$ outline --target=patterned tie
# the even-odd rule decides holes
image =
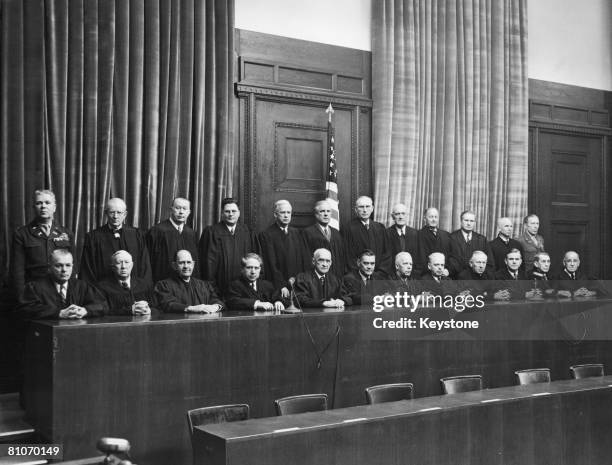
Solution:
[[[129,290],[130,288],[129,283],[128,285],[127,281],[121,281],[121,285],[123,289]]]
[[[183,228],[184,225],[182,223],[178,225],[178,230],[179,234],[182,234]]]
[[[330,241],[331,237],[331,233],[329,229],[329,227],[325,227],[324,230],[324,234],[327,240]]]
[[[364,225],[366,229],[367,230],[371,229],[370,228],[369,222],[367,223],[364,224]]]
[[[63,283],[59,285],[59,293],[62,303],[64,303],[65,304],[67,300],[67,283]]]

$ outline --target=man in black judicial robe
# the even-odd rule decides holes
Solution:
[[[451,250],[449,271],[451,277],[457,277],[463,270],[470,270],[470,262],[472,255],[475,251],[481,251],[487,255],[487,260],[486,267],[491,273],[494,270],[493,257],[489,247],[487,239],[485,236],[474,231],[474,227],[476,223],[475,213],[468,211],[463,211],[460,216],[461,222],[461,228],[451,233]]]
[[[531,282],[526,280],[526,273],[521,269],[522,259],[521,252],[517,249],[512,249],[507,254],[505,260],[505,268],[496,272],[494,277],[496,278],[494,300],[517,300],[542,298],[542,291],[531,287]]]
[[[391,215],[395,223],[386,230],[387,240],[387,246],[391,260],[386,271],[389,275],[393,275],[396,270],[395,263],[395,259],[400,252],[408,252],[411,257],[418,257],[418,249],[417,230],[407,225],[407,206],[401,203],[399,203],[393,206]]]
[[[259,240],[265,265],[264,272],[267,279],[272,282],[275,288],[280,289],[283,298],[288,298],[290,294],[289,278],[294,278],[301,272],[311,267],[310,259],[306,244],[300,230],[290,225],[292,210],[291,204],[285,200],[280,200],[275,203],[274,212],[275,222],[259,235]]]
[[[366,304],[371,304],[374,295],[380,294],[386,291],[381,284],[387,277],[385,273],[375,271],[376,263],[376,258],[373,252],[369,250],[364,250],[360,255],[357,261],[357,270],[348,272],[343,278],[343,283],[354,305]]]
[[[319,307],[342,308],[346,305],[352,305],[352,300],[346,288],[340,279],[333,274],[329,272],[332,264],[332,256],[329,250],[321,248],[316,250],[313,255],[313,261],[314,269],[308,272],[299,273],[296,279],[295,290],[296,297],[301,307]]]
[[[234,280],[230,285],[226,299],[226,303],[229,310],[273,310],[282,311],[285,307],[279,290],[269,281],[260,279],[260,275],[262,264],[262,259],[256,254],[252,253],[245,256],[242,260],[242,276],[238,280]]]
[[[390,293],[399,292],[403,293],[406,292],[410,295],[416,295],[422,293],[422,287],[419,281],[413,272],[413,260],[412,255],[408,252],[400,252],[394,257],[395,269],[394,273],[390,275],[391,288],[389,290]]]
[[[456,294],[458,290],[453,280],[452,280],[444,273],[446,270],[445,256],[439,252],[433,252],[428,258],[428,263],[427,267],[428,271],[421,279],[421,289],[427,294],[443,296]]]
[[[510,218],[502,217],[497,220],[498,236],[489,243],[490,249],[493,256],[495,271],[503,270],[506,266],[505,261],[506,256],[510,250],[515,249],[519,250],[522,257],[523,251],[522,246],[520,242],[512,238],[513,230],[513,224]],[[520,269],[524,269],[523,264]]]
[[[313,254],[317,249],[324,248],[331,252],[332,260],[331,271],[338,279],[342,279],[347,268],[346,257],[346,252],[343,238],[339,232],[329,225],[331,218],[331,204],[326,200],[316,202],[314,209],[314,214],[316,223],[303,229],[302,232],[309,254]]]
[[[48,273],[50,255],[53,250],[64,249],[74,252],[74,236],[72,232],[55,221],[54,216],[56,209],[56,201],[54,193],[49,190],[35,190],[33,198],[33,207],[35,214],[35,219],[27,225],[22,226],[15,230],[12,240],[10,272],[14,297],[18,299],[24,290],[25,283],[40,278],[46,277]]]
[[[27,284],[21,297],[16,312],[17,319],[30,320],[49,318],[77,319],[102,316],[107,309],[105,299],[93,286],[86,282],[72,278],[73,262],[73,255],[65,249],[57,249],[51,253],[48,276],[32,281]]]
[[[113,315],[150,315],[152,308],[156,308],[156,296],[155,296],[152,283],[141,278],[130,275],[133,268],[133,261],[131,256],[127,251],[120,250],[111,256],[111,266],[113,274],[113,278],[106,278],[96,285],[106,298],[109,310],[108,314]]]
[[[386,243],[387,235],[385,226],[371,218],[373,211],[373,203],[372,199],[366,196],[362,196],[357,199],[354,207],[357,217],[352,219],[343,231],[347,252],[346,256],[348,265],[351,270],[356,270],[357,259],[364,250],[371,250],[377,258],[377,269],[382,270],[388,269],[390,257]]]
[[[577,252],[573,251],[567,251],[564,256],[563,261],[563,267],[561,271],[552,276],[553,284],[559,297],[593,297],[598,295],[606,295],[607,293],[599,281],[595,278],[590,277],[580,269],[580,258]]]
[[[112,275],[110,264],[110,257],[119,250],[125,250],[132,255],[134,262],[133,275],[151,282],[152,276],[148,250],[146,246],[145,235],[138,229],[123,224],[127,214],[125,202],[118,198],[112,198],[106,203],[105,212],[108,223],[86,234],[81,262],[80,277],[94,284]]]
[[[479,294],[486,298],[492,298],[494,286],[492,283],[495,278],[493,273],[487,268],[488,262],[488,255],[479,249],[473,252],[469,262],[469,268],[463,270],[458,274],[456,284],[459,289],[472,295]]]
[[[198,256],[198,237],[196,233],[186,222],[191,212],[189,200],[178,197],[173,200],[171,208],[171,214],[169,218],[151,227],[146,236],[147,246],[149,252],[152,271],[153,282],[174,276],[175,272],[172,267],[172,262],[177,250],[189,250],[193,256]],[[194,277],[200,276],[197,262],[194,272]]]
[[[241,213],[236,199],[227,198],[222,200],[222,221],[205,229],[199,242],[199,250],[204,279],[213,282],[224,296],[231,282],[240,277],[241,259],[249,253],[257,253],[259,248],[256,237],[246,225],[237,222]]]
[[[445,257],[449,257],[451,252],[451,241],[450,234],[446,231],[438,228],[439,220],[439,211],[435,208],[431,207],[426,210],[424,217],[425,225],[417,232],[419,253],[415,267],[418,274],[426,275],[430,274],[428,266],[430,255],[435,252],[443,254]],[[443,276],[448,277],[449,271],[445,265]]]
[[[213,284],[193,277],[194,262],[190,252],[186,250],[180,250],[176,254],[173,264],[176,271],[175,277],[159,281],[155,286],[155,291],[160,308],[166,313],[215,313],[221,311],[224,307],[223,301],[221,301]]]

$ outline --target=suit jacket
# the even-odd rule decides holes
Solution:
[[[471,233],[471,238],[470,243],[466,243],[461,229],[451,232],[451,254],[449,258],[449,272],[451,276],[456,277],[461,271],[470,269],[469,262],[472,256],[473,252],[479,250],[483,252],[487,255],[487,270],[492,272],[495,269],[494,264],[494,257],[491,251],[486,237],[481,234],[474,232]]]
[[[378,272],[374,272],[370,279],[366,283],[362,278],[358,271],[352,271],[343,276],[343,284],[347,291],[354,305],[366,304],[370,304],[374,295],[385,293],[384,284],[387,277],[384,273]]]
[[[376,257],[376,270],[382,270],[388,269],[390,256],[386,243],[387,235],[385,227],[380,223],[370,219],[369,224],[369,228],[366,228],[359,218],[353,218],[343,230],[347,253],[348,266],[352,271],[357,269],[356,261],[361,252],[367,249],[372,250]]]
[[[529,234],[525,231],[522,235],[517,238],[522,247],[523,253],[523,261],[525,265],[525,269],[528,270],[533,267],[534,258],[537,253],[545,251],[544,244],[544,239],[540,234],[536,235],[535,239]]]
[[[87,310],[86,318],[101,316],[108,310],[104,297],[91,285],[85,281],[69,279],[66,297],[64,301],[56,289],[55,282],[48,276],[29,282],[26,286],[17,308],[17,317],[26,320],[50,318],[59,318],[60,311],[73,304],[83,307]]]
[[[511,292],[511,300],[520,300],[525,299],[525,293],[532,288],[532,283],[527,280],[525,272],[519,269],[517,278],[515,280],[506,267],[505,268],[497,271],[494,276],[496,281],[498,281],[495,285],[495,291],[506,289]]]
[[[119,232],[118,239],[109,226],[106,224],[86,234],[81,262],[80,277],[95,285],[99,281],[113,276],[110,267],[111,256],[118,250],[124,250],[132,254],[134,265],[132,275],[152,282],[152,276],[148,250],[146,245],[145,236],[140,230],[124,224]]]
[[[184,313],[187,306],[206,304],[218,304],[223,307],[224,303],[221,301],[213,284],[196,278],[191,278],[188,284],[178,277],[174,277],[160,281],[155,286],[155,292],[162,311],[170,313]]]
[[[157,300],[152,283],[138,277],[132,276],[130,279],[130,289],[124,289],[116,278],[106,278],[97,285],[98,288],[105,297],[108,305],[108,315],[132,315],[132,305],[137,301],[146,301],[149,305],[152,311],[157,308]]]
[[[438,252],[443,253],[447,260],[446,265],[449,266],[448,260],[451,252],[451,241],[450,234],[446,231],[437,228],[437,235],[433,234],[429,227],[425,226],[417,232],[419,250],[419,254],[415,262],[416,273],[425,275],[430,274],[428,268],[427,269],[428,258],[431,253]]]
[[[417,230],[408,226],[405,226],[404,237],[400,238],[398,231],[395,225],[393,225],[386,229],[387,243],[389,258],[389,262],[386,271],[390,276],[395,274],[395,257],[400,252],[407,252],[411,254],[413,261],[417,261],[419,259],[418,236]]]
[[[184,224],[182,234],[175,228],[169,218],[151,227],[146,235],[146,241],[151,263],[153,282],[172,277],[175,275],[175,271],[172,267],[175,255],[178,250],[188,250],[196,262],[192,276],[195,277],[200,277],[200,264],[198,258],[198,237],[195,231],[190,227]]]
[[[511,249],[515,248],[521,251],[521,255],[524,261],[524,253],[523,248],[520,242],[514,239],[510,238],[507,243],[501,239],[499,235],[494,240],[490,241],[489,245],[491,252],[493,256],[493,260],[495,265],[495,271],[502,270],[506,268],[505,259],[507,254]],[[523,263],[520,269],[524,270],[524,262]]]
[[[221,293],[225,294],[231,282],[241,276],[241,259],[248,253],[259,253],[259,245],[256,237],[247,226],[241,223],[236,224],[233,236],[224,222],[220,222],[206,228],[203,233],[199,244],[200,260],[202,264],[204,278],[216,284]]]
[[[13,289],[17,299],[23,292],[25,283],[37,279],[46,277],[48,272],[49,258],[52,251],[60,248],[69,250],[74,254],[75,250],[73,233],[68,229],[54,222],[52,223],[49,236],[45,235],[35,220],[18,228],[13,233],[10,265]]]
[[[310,263],[312,263],[312,255],[317,248],[325,248],[331,251],[332,258],[332,265],[330,270],[338,279],[342,279],[345,273],[347,267],[346,258],[346,251],[343,238],[338,231],[330,227],[331,235],[331,239],[328,241],[318,224],[314,224],[303,229],[302,232],[308,251],[310,259]],[[308,271],[312,269],[312,264],[308,268],[303,271]]]
[[[232,282],[229,288],[226,299],[228,310],[253,310],[256,301],[267,302],[273,303],[277,301],[282,301],[280,291],[275,289],[274,285],[271,282],[261,279],[256,280],[256,291],[251,287],[249,282],[243,276],[241,278]]]
[[[440,282],[436,281],[430,271],[428,273],[422,276],[421,281],[422,291],[431,293],[433,295],[455,295],[457,292],[457,288],[454,281],[448,277],[444,276],[440,278]]]
[[[352,300],[347,290],[340,279],[330,272],[325,277],[326,283],[323,287],[314,270],[298,274],[295,285],[295,295],[302,307],[322,307],[324,301],[332,299],[342,299],[346,305],[352,305]]]
[[[276,223],[270,226],[260,234],[259,239],[265,266],[264,273],[266,278],[274,284],[275,288],[280,289],[284,287],[290,288],[288,282],[289,278],[294,277],[299,273],[310,269],[312,265],[311,258],[304,238],[299,229],[292,226],[288,226],[288,234],[285,234]]]

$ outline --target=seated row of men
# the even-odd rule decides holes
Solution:
[[[134,264],[133,275],[153,283],[173,276],[172,260],[178,250],[188,250],[195,263],[193,275],[213,282],[224,295],[228,292],[230,284],[241,275],[241,260],[249,253],[256,253],[263,257],[264,276],[281,290],[282,298],[289,296],[289,279],[295,279],[298,273],[310,269],[313,251],[323,248],[329,250],[332,256],[331,273],[340,279],[349,271],[357,271],[357,257],[364,250],[370,250],[376,255],[376,270],[391,275],[395,272],[393,259],[400,252],[409,252],[414,262],[414,273],[419,276],[428,274],[428,261],[431,253],[438,252],[445,255],[444,274],[453,278],[470,269],[470,260],[474,251],[479,250],[487,254],[487,269],[493,273],[504,268],[506,254],[512,249],[518,249],[528,265],[520,268],[530,272],[536,252],[544,252],[543,238],[537,234],[539,222],[534,214],[525,218],[525,233],[516,240],[512,238],[513,224],[507,217],[498,220],[499,235],[491,242],[475,231],[476,218],[474,212],[466,211],[461,214],[461,228],[451,234],[438,227],[438,210],[428,207],[424,217],[425,226],[418,231],[406,225],[407,207],[400,203],[392,208],[393,225],[389,229],[372,219],[373,203],[369,197],[363,196],[357,199],[355,206],[356,217],[340,233],[330,226],[331,206],[327,200],[317,202],[314,208],[315,223],[301,230],[291,225],[292,207],[287,200],[279,200],[274,205],[274,224],[258,234],[252,233],[246,225],[239,223],[240,210],[236,199],[224,199],[222,203],[222,221],[206,228],[200,238],[186,223],[191,212],[189,200],[182,198],[173,199],[170,218],[154,226],[146,234],[126,224],[127,210],[125,202],[117,198],[110,199],[105,206],[106,224],[86,234],[78,277],[95,284],[111,276],[109,259],[116,251],[125,250],[132,255]],[[73,233],[54,222],[55,196],[51,191],[39,190],[34,193],[35,219],[29,224],[17,229],[13,237],[11,272],[17,297],[23,291],[25,283],[45,275],[51,251],[62,247],[75,253]]]
[[[132,255],[122,249],[111,256],[112,276],[101,281],[94,286],[86,281],[73,279],[73,256],[66,248],[52,251],[48,276],[28,282],[17,310],[19,317],[26,319],[51,318],[74,319],[112,314],[121,315],[149,315],[153,307],[172,313],[214,313],[224,310],[284,310],[291,302],[291,295],[283,297],[281,289],[261,278],[262,260],[256,253],[250,253],[242,258],[241,277],[231,283],[223,301],[213,283],[193,277],[195,262],[189,250],[179,250],[175,255],[173,263],[175,276],[157,282],[154,287],[150,282],[132,275],[134,264]],[[437,251],[429,255],[428,272],[417,280],[413,273],[413,261],[409,252],[399,252],[395,258],[395,272],[391,275],[376,271],[376,256],[372,250],[363,250],[357,261],[357,270],[349,272],[341,280],[331,273],[332,257],[330,250],[320,248],[315,251],[312,258],[313,270],[299,273],[290,284],[295,290],[295,299],[300,307],[342,307],[353,304],[369,304],[374,295],[406,292],[411,295],[424,294],[436,295],[477,294],[492,300],[509,300],[551,297],[591,297],[604,290],[598,288],[579,271],[580,262],[577,252],[570,251],[565,254],[563,272],[549,279],[550,257],[544,252],[536,256],[533,269],[528,276],[520,269],[522,258],[519,249],[513,249],[505,256],[505,268],[492,275],[486,268],[488,258],[483,251],[475,251],[470,260],[470,269],[461,272],[459,281],[453,281],[445,275],[445,256]]]

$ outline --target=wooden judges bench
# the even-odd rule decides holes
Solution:
[[[612,375],[607,377],[557,381],[523,386],[511,386],[479,391],[315,412],[196,427],[194,437],[196,465],[303,465],[320,464],[351,465],[392,464],[444,465],[507,464],[536,465],[580,465],[609,463],[612,455],[612,441],[608,438],[612,427]]]
[[[124,437],[130,440],[135,464],[191,464],[192,454],[185,416],[187,409],[226,403],[249,403],[253,418],[274,416],[273,400],[287,395],[326,392],[334,409],[364,404],[363,388],[376,384],[404,381],[414,382],[416,397],[440,395],[440,377],[463,374],[482,374],[485,387],[513,386],[515,369],[550,367],[553,380],[569,378],[568,365],[597,361],[612,366],[612,300],[599,300],[488,304],[484,309],[461,313],[440,309],[419,310],[413,314],[407,310],[387,310],[377,314],[369,308],[348,308],[343,312],[308,311],[303,314],[282,315],[248,312],[225,312],[221,315],[163,315],[150,318],[108,317],[83,321],[39,321],[28,328],[24,395],[27,419],[48,442],[64,444],[64,460],[95,455],[95,443],[100,436]],[[377,317],[389,319],[428,317],[432,318],[479,321],[479,330],[448,329],[374,330],[371,322]]]

